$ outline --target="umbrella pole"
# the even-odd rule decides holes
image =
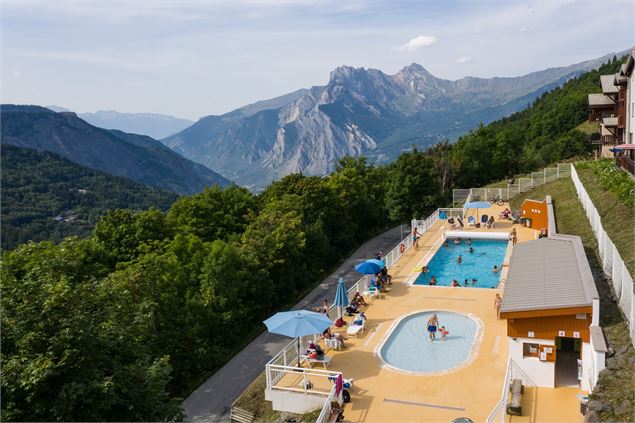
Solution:
[[[297,354],[298,358],[297,365],[298,367],[302,367],[300,365],[300,337],[298,337],[297,340]]]

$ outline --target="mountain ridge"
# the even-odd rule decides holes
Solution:
[[[169,115],[145,112],[140,113],[122,112],[111,110],[101,110],[94,112],[75,112],[77,116],[94,126],[104,129],[109,129],[149,136],[155,139],[163,138],[175,134],[196,122],[189,119],[179,118]],[[54,105],[50,105],[45,107],[56,112],[74,112],[64,107]]]
[[[171,190],[180,194],[190,194],[200,191],[206,186],[216,184],[227,187],[231,182],[222,176],[200,164],[187,159],[150,137],[116,131],[110,131],[93,126],[81,119],[73,112],[55,112],[40,106],[0,105],[3,127],[1,143],[55,153],[83,166],[106,172],[116,176],[122,176],[149,186]]]
[[[221,115],[205,116],[186,129],[160,141],[184,156],[213,168],[232,180],[256,190],[260,189],[270,181],[294,172],[321,175],[329,173],[341,157],[365,155],[378,162],[389,161],[414,145],[424,148],[447,138],[454,140],[481,122],[487,123],[522,109],[543,93],[597,66],[612,57],[614,53],[565,67],[555,67],[517,77],[476,78],[466,77],[453,81],[436,77],[419,64],[413,63],[390,75],[378,70],[341,65],[331,71],[326,85],[297,90],[288,94],[248,105]]]

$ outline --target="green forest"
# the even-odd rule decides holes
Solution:
[[[392,225],[420,217],[449,202],[452,188],[477,186],[591,151],[585,135],[574,129],[587,118],[586,94],[599,89],[599,74],[614,72],[620,64],[614,61],[597,71],[590,72],[543,96],[524,111],[487,126],[478,127],[452,145],[445,142],[427,150],[406,152],[388,166],[372,166],[363,158],[343,158],[330,176],[322,177],[293,174],[271,184],[258,196],[240,187],[208,188],[203,192],[176,200],[166,213],[153,209],[144,211],[112,210],[99,219],[89,237],[71,237],[59,242],[29,242],[2,254],[2,416],[3,420],[130,421],[178,420],[181,416],[180,402],[201,380],[223,364],[253,336],[263,330],[262,319],[293,304],[365,240]]]
[[[125,208],[142,210],[154,207],[165,211],[177,198],[176,194],[170,191],[148,187],[125,178],[115,176],[81,166],[56,154],[3,144],[1,150],[2,208],[1,212],[2,224],[2,249],[11,249],[17,245],[31,240],[35,241],[50,240],[57,242],[68,236],[88,236],[96,222],[108,209]]]

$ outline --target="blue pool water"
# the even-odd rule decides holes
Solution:
[[[416,372],[429,373],[450,369],[468,361],[476,337],[477,323],[471,318],[465,315],[457,313],[440,311],[428,311],[409,316],[400,321],[381,348],[380,353],[386,363],[398,369]],[[433,313],[437,313],[439,325],[443,325],[449,333],[444,342],[438,333],[434,342],[429,339],[427,329],[427,322]]]
[[[472,240],[473,253],[468,252],[470,247],[465,239],[457,246],[452,239],[448,239],[448,247],[441,246],[432,259],[428,263],[429,272],[420,274],[415,281],[415,285],[428,285],[432,275],[437,279],[437,286],[450,286],[454,278],[463,286],[464,280],[468,279],[469,287],[486,288],[494,288],[499,285],[500,273],[491,272],[494,264],[501,268],[509,241],[497,240]],[[463,258],[462,263],[458,264],[457,259],[460,254]],[[472,278],[477,280],[476,284],[472,286]]]

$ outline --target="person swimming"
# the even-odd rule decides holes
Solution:
[[[496,265],[494,265],[492,271],[494,273],[498,273],[499,271],[498,266]]]
[[[471,253],[475,252],[473,251],[475,250],[471,247],[470,246],[468,252]]]
[[[468,287],[467,286],[469,285],[468,280],[469,279],[465,279],[464,282],[464,286]]]
[[[457,263],[460,264],[461,264],[463,260],[461,255],[460,254],[457,258]]]
[[[472,279],[472,284],[473,286],[476,285],[477,281],[477,279],[473,278]]]
[[[429,286],[430,285],[432,286],[437,285],[437,279],[434,277],[436,276],[432,276],[429,282]]]

